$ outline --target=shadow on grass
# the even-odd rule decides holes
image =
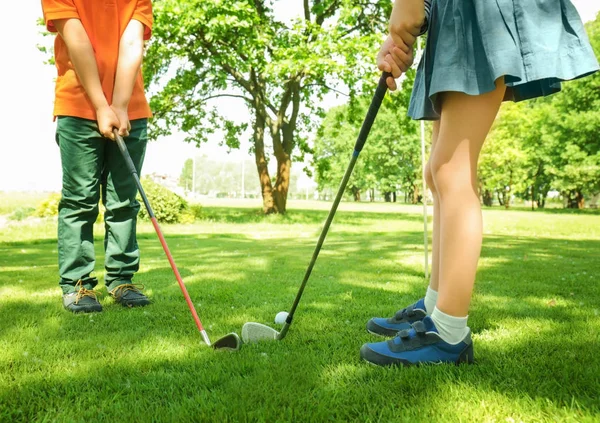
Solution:
[[[103,417],[122,421],[124,408],[131,416],[155,417],[159,420],[234,421],[347,420],[395,420],[439,413],[444,401],[459,401],[451,392],[473,394],[473,409],[479,408],[479,396],[525,407],[539,408],[543,416],[564,409],[586,417],[597,415],[600,390],[594,376],[600,373],[600,360],[596,348],[598,319],[582,318],[599,297],[593,276],[600,273],[595,255],[600,249],[600,241],[541,238],[489,236],[485,239],[470,323],[475,334],[478,364],[471,367],[434,366],[420,369],[377,369],[358,362],[358,347],[374,339],[363,330],[365,322],[374,315],[388,315],[422,295],[425,285],[415,253],[422,253],[422,233],[418,231],[362,233],[335,230],[328,236],[286,341],[247,346],[237,354],[216,353],[201,346],[191,318],[161,248],[153,236],[139,237],[144,260],[137,279],[145,284],[154,303],[149,308],[128,310],[104,300],[105,312],[91,317],[70,315],[61,309],[58,288],[46,279],[55,272],[52,242],[0,245],[0,287],[22,295],[18,300],[4,295],[0,302],[2,313],[0,341],[8,347],[1,364],[2,373],[19,375],[22,380],[0,390],[0,402],[10,408],[3,414],[10,420],[52,417],[94,419],[100,408]],[[168,235],[168,241],[198,311],[213,340],[251,320],[271,324],[276,312],[290,307],[314,248],[315,238],[280,238],[258,239],[246,234],[204,234],[196,235]],[[402,391],[402,400],[391,407],[386,393]],[[361,214],[342,214],[341,223],[352,224]],[[306,216],[304,223],[322,222],[322,212]],[[14,346],[17,338],[29,350],[25,352]],[[62,406],[65,401],[78,411],[71,414]],[[56,371],[44,354],[62,365]],[[30,402],[35,395],[42,395],[43,401]],[[85,386],[86,395],[83,399],[78,388]]]
[[[202,208],[196,215],[200,222],[229,223],[261,223],[263,222],[279,224],[323,224],[330,210],[295,209],[290,210],[284,215],[264,215],[261,209],[243,208],[215,207],[210,207]],[[366,213],[369,219],[388,220],[402,220],[418,222],[422,221],[423,217],[418,214],[417,211],[413,214],[397,211],[388,213],[366,210],[360,212],[344,211],[337,212],[335,219],[336,224],[358,224],[364,221]]]
[[[560,215],[564,214],[571,215],[600,215],[600,208],[594,208],[596,209],[588,208],[583,209],[565,208],[556,207],[544,208],[537,208],[533,210],[529,207],[516,206],[518,207],[511,206],[508,210],[502,207],[485,207],[484,205],[483,210],[491,211],[514,212],[528,212],[542,214],[551,214]]]

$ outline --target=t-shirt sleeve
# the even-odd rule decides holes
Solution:
[[[152,31],[153,21],[152,7],[151,0],[138,0],[132,19],[140,21],[144,26],[144,40],[150,39]]]
[[[72,18],[79,19],[79,14],[73,0],[42,0],[42,7],[46,28],[51,32],[57,32],[56,28],[53,22],[54,20],[63,19],[68,19]]]

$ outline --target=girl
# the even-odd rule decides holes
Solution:
[[[561,82],[591,74],[598,70],[598,64],[575,7],[567,0],[516,1],[512,0],[432,0],[428,38],[423,57],[419,65],[409,108],[409,115],[415,119],[434,120],[431,154],[424,176],[434,198],[433,252],[431,278],[425,297],[389,318],[372,318],[367,325],[367,331],[377,334],[396,337],[388,341],[365,344],[361,349],[361,358],[379,365],[409,365],[440,362],[473,363],[473,347],[467,317],[482,241],[482,219],[477,187],[477,164],[480,151],[503,100],[519,101],[555,93],[561,90]],[[412,48],[425,19],[424,0],[396,0],[390,20],[389,36],[382,46],[377,61],[379,69],[391,73],[395,79],[411,65]],[[391,91],[397,88],[392,77],[386,80]]]

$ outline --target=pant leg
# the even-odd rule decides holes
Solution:
[[[136,223],[140,205],[136,199],[137,187],[131,174],[128,169],[116,143],[108,141],[106,149],[103,174],[103,202],[106,208],[104,220],[106,229],[104,242],[105,252],[105,267],[106,273],[105,282],[109,291],[122,284],[129,283],[139,268],[140,253],[136,237]],[[139,175],[144,159],[147,141],[147,119],[132,120],[130,135],[124,139]]]
[[[62,168],[62,196],[59,204],[58,227],[58,250],[60,285],[64,294],[75,291],[75,284],[81,279],[85,288],[93,290],[98,280],[90,275],[94,271],[95,259],[93,236],[93,224],[97,218],[100,189],[100,178],[106,140],[99,133],[95,121],[72,117],[58,117],[56,138],[60,148]]]

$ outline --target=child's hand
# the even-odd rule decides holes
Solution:
[[[389,24],[389,32],[396,46],[404,45],[411,48],[419,35],[425,22],[425,11],[424,0],[395,0]]]
[[[398,78],[409,69],[413,62],[413,54],[412,49],[405,45],[396,46],[390,34],[386,39],[382,45],[377,56],[377,65],[379,69],[384,72],[390,73],[393,77],[388,77],[386,81],[389,89],[393,91],[397,89],[395,78]]]
[[[113,110],[110,106],[106,105],[101,107],[96,110],[96,114],[99,131],[103,136],[114,140],[113,128],[119,128],[120,126],[119,120],[117,116]]]
[[[111,108],[117,117],[120,123],[121,124],[117,126],[119,134],[123,137],[128,136],[131,129],[131,127],[128,115],[127,107],[120,107],[113,104]]]

